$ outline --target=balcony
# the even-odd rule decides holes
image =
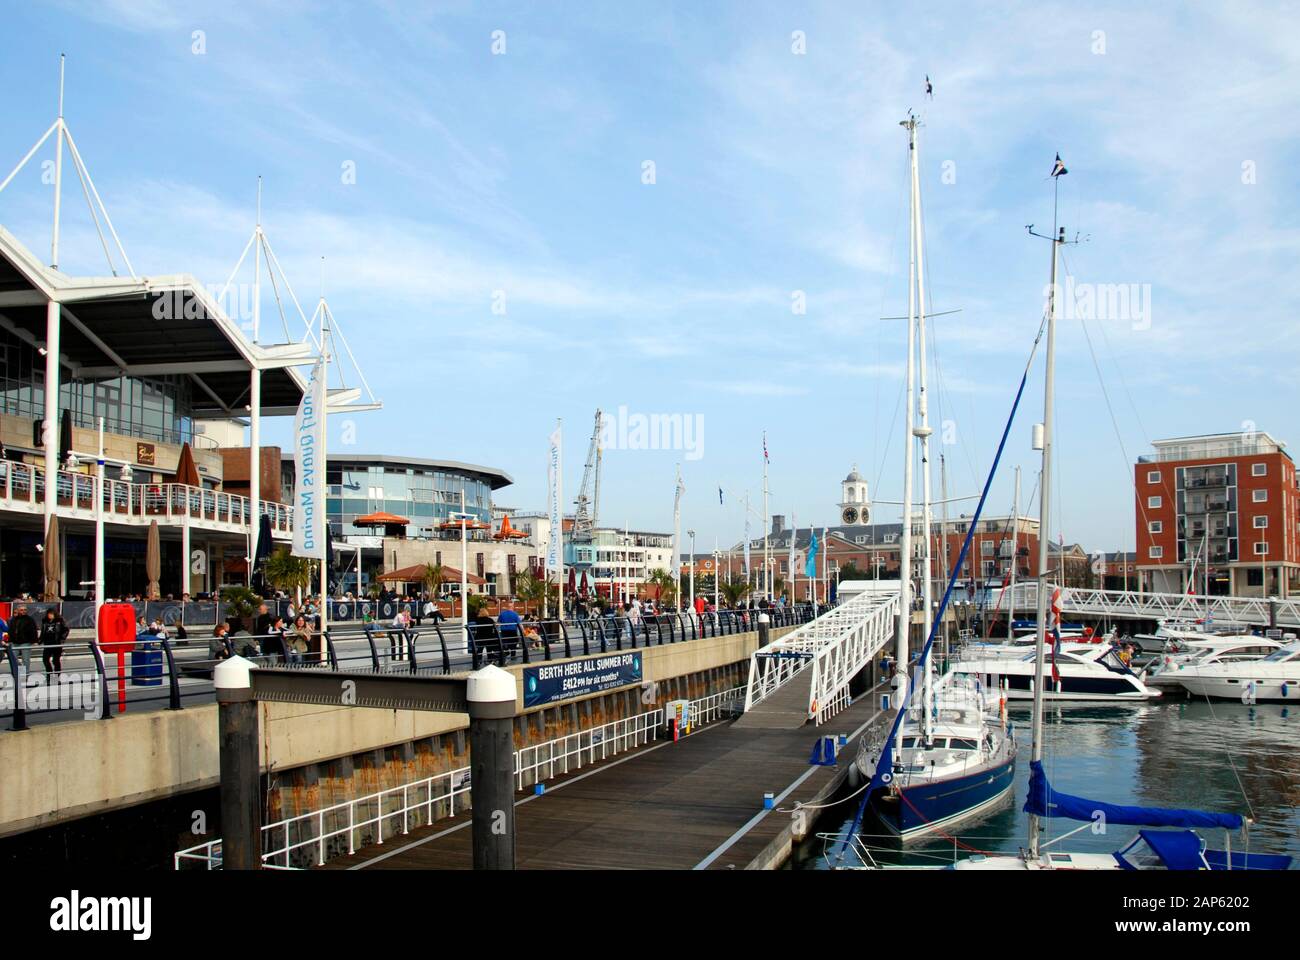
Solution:
[[[175,483],[134,483],[110,479],[104,483],[102,508],[105,522],[145,527],[156,519],[161,526],[189,524],[191,528],[243,534],[247,531],[251,517],[251,501],[246,497]],[[46,482],[44,467],[3,461],[0,465],[0,508],[33,515],[43,515]],[[59,517],[94,521],[96,517],[95,494],[98,478],[84,473],[58,471],[54,488]],[[273,537],[286,540],[292,536],[293,508],[286,504],[262,500],[261,512],[269,517]]]

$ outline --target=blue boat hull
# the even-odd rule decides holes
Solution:
[[[938,781],[921,783],[902,788],[906,802],[884,789],[872,795],[871,809],[887,829],[905,841],[917,839],[984,813],[994,807],[1008,795],[1014,779],[1015,759],[1013,755],[1003,763],[971,774]]]

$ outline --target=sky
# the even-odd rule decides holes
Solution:
[[[768,509],[804,524],[835,524],[841,481],[855,463],[879,500],[901,499],[906,321],[908,288],[907,137],[898,121],[919,115],[934,487],[942,454],[950,497],[972,497],[981,488],[1042,318],[1051,247],[1024,230],[1051,231],[1054,186],[1068,238],[1060,268],[1069,301],[1058,324],[1054,536],[1107,551],[1134,545],[1133,462],[1156,438],[1264,429],[1283,442],[1297,436],[1295,317],[1300,301],[1297,128],[1300,122],[1300,12],[1294,4],[1082,4],[608,3],[275,3],[58,0],[41,6],[6,2],[0,46],[0,166],[6,175],[57,115],[58,54],[67,53],[66,119],[136,271],[224,284],[254,228],[259,175],[264,231],[306,313],[324,294],[383,410],[332,419],[330,450],[453,459],[501,467],[515,478],[496,501],[523,510],[545,510],[547,436],[563,422],[565,499],[576,494],[597,407],[619,418],[603,458],[600,522],[670,531],[677,464],[683,475],[682,521],[703,552],[743,536],[746,491],[761,531],[764,431],[770,456]],[[0,222],[41,257],[49,257],[53,191],[40,174],[50,143],[0,196]],[[1040,350],[985,511],[1009,512],[1014,465],[1024,469],[1022,512],[1037,512],[1030,428],[1043,414]],[[65,183],[61,269],[78,275],[108,273],[79,186]],[[637,449],[636,418],[659,414],[690,425],[674,449]],[[277,309],[264,283],[262,341],[285,340]],[[264,442],[288,444],[289,420],[264,427]],[[1048,176],[1058,151],[1070,172],[1055,183]],[[875,519],[896,521],[900,508],[879,503]],[[290,311],[289,336],[302,337],[302,320]]]

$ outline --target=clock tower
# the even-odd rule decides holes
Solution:
[[[842,493],[840,505],[840,522],[847,525],[870,523],[870,510],[868,491],[868,485],[858,472],[855,464],[851,472],[842,482]]]

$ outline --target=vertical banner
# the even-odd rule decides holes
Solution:
[[[557,425],[550,437],[550,444],[548,460],[548,478],[550,525],[551,530],[546,555],[546,571],[547,577],[554,573],[558,579],[562,577],[563,541],[563,506],[561,476],[561,426]]]
[[[748,578],[750,571],[750,541],[751,537],[750,524],[748,513],[746,514],[744,529],[744,545],[743,549],[744,571],[744,576]]]
[[[324,460],[326,419],[325,374],[323,361],[317,361],[295,416],[293,436],[295,469],[294,517],[292,553],[299,557],[325,560],[326,490],[326,467]]]

